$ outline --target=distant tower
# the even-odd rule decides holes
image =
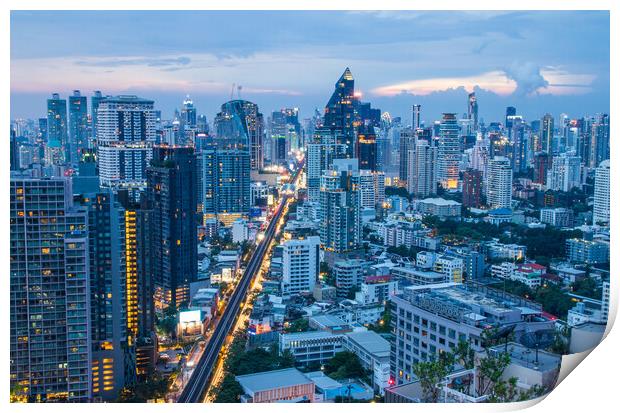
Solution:
[[[421,105],[419,104],[415,104],[412,108],[412,114],[413,116],[412,121],[412,126],[414,131],[421,128],[421,118],[420,120],[421,114]]]
[[[610,220],[610,160],[603,160],[596,169],[595,175],[594,194],[593,224],[597,224],[601,223],[605,224],[609,224]]]
[[[58,93],[52,94],[52,98],[47,100],[47,130],[48,142],[53,142],[60,146],[68,146],[67,123],[67,103],[65,99],[61,99]]]
[[[69,149],[70,162],[75,165],[79,162],[83,151],[88,148],[88,121],[87,100],[86,96],[82,96],[79,90],[74,90],[73,95],[69,97],[69,123],[70,151]]]
[[[492,208],[511,208],[512,194],[512,183],[513,173],[510,164],[510,160],[505,157],[498,156],[488,161],[487,176],[487,204]]]
[[[437,160],[438,166],[438,180],[444,189],[457,189],[459,178],[459,167],[461,159],[461,151],[459,135],[459,128],[455,113],[444,113],[440,126],[440,134],[438,144],[438,156]]]
[[[478,105],[476,96],[474,91],[468,95],[468,118],[472,123],[473,128],[473,132],[478,132]]]

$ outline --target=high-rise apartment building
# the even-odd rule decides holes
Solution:
[[[472,128],[471,132],[475,134],[478,130],[478,105],[476,96],[474,92],[468,94],[468,113],[467,111],[468,118],[471,122]]]
[[[551,168],[548,170],[547,179],[547,188],[558,191],[569,191],[573,188],[577,187],[581,188],[581,171],[582,167],[581,162],[581,158],[579,157],[564,153],[562,155],[553,157]]]
[[[462,205],[465,207],[472,207],[476,208],[480,207],[482,203],[481,199],[482,191],[482,175],[481,171],[474,169],[468,169],[463,173],[462,196]]]
[[[419,139],[413,147],[415,149],[410,149],[407,157],[409,163],[407,177],[407,191],[418,198],[425,198],[437,193],[436,165],[437,151],[435,147],[430,145],[427,141]]]
[[[10,355],[10,382],[16,393],[26,396],[29,401],[90,401],[92,397],[90,292],[89,237],[87,231],[87,217],[85,211],[74,208],[69,179],[24,179],[14,177],[10,183]]]
[[[197,203],[196,186],[196,157],[192,147],[176,147],[156,146],[154,152],[152,164],[147,170],[147,199],[152,214],[150,224],[152,273],[154,281],[156,303],[164,308],[170,305],[178,306],[189,300],[189,283],[195,281],[197,276],[197,230],[196,207]]]
[[[593,220],[593,224],[609,224],[610,220],[610,160],[605,160],[600,163],[595,172],[594,195]]]
[[[152,147],[156,139],[154,102],[134,96],[122,95],[115,97],[108,97],[100,101],[97,110],[97,157],[101,186],[114,189],[129,189],[137,200],[138,192],[144,190],[146,186],[146,170],[152,158],[153,151]]]
[[[340,132],[336,131],[332,131],[326,128],[317,128],[315,132],[312,142],[306,145],[307,151],[307,159],[306,163],[308,200],[311,202],[319,202],[320,185],[321,177],[324,171],[330,169],[334,159],[338,159],[345,158],[347,149],[346,144],[340,143]]]
[[[297,294],[305,292],[312,292],[317,281],[319,270],[319,254],[320,238],[317,236],[311,236],[304,239],[294,239],[286,241],[283,245],[282,268],[283,266],[282,276],[281,289],[284,294]]]
[[[496,157],[489,160],[487,170],[487,185],[486,192],[487,204],[492,208],[511,208],[512,194],[512,187],[513,173],[510,164],[510,160],[505,157]]]
[[[250,209],[250,197],[251,193],[250,176],[250,155],[248,151],[235,149],[225,150],[210,149],[202,151],[199,155],[201,159],[199,173],[201,177],[202,186],[201,195],[205,198],[201,199],[205,218],[216,217],[228,226],[237,219],[248,214]]]
[[[77,165],[81,158],[82,150],[89,148],[88,135],[88,121],[87,100],[86,96],[82,96],[79,90],[75,90],[71,96],[69,96],[69,132],[70,144],[69,157],[72,164]]]
[[[546,152],[551,155],[553,153],[553,149],[554,125],[554,119],[552,115],[547,113],[544,116],[541,121],[541,133],[540,131],[542,151]]]
[[[459,128],[455,113],[444,113],[440,126],[440,134],[438,142],[437,165],[437,178],[444,189],[454,189],[458,188],[459,174],[459,166],[461,159],[461,151],[459,135]]]

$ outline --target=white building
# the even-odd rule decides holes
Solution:
[[[343,348],[357,355],[363,367],[373,372],[372,382],[374,390],[379,392],[380,396],[384,394],[384,389],[388,386],[390,377],[390,343],[374,331],[364,331],[362,332],[354,332],[345,334],[343,341]]]
[[[487,203],[491,208],[511,208],[512,194],[512,183],[513,175],[510,160],[505,157],[498,156],[488,161],[487,172],[487,185],[486,189]]]
[[[101,187],[139,189],[146,187],[146,169],[152,158],[152,146],[156,139],[154,102],[133,96],[120,96],[107,98],[99,104],[97,112],[97,157]]]
[[[313,292],[319,272],[319,252],[320,238],[317,236],[312,236],[304,239],[295,239],[287,241],[282,245],[283,249],[283,256],[282,260],[283,270],[281,289],[284,294],[298,294],[304,292]]]
[[[241,243],[249,239],[249,231],[247,221],[242,219],[238,219],[233,222],[232,229],[232,239],[234,243]]]
[[[604,224],[608,224],[610,220],[610,160],[603,160],[596,169],[595,176],[594,193],[593,224],[603,223]]]
[[[324,364],[334,357],[336,353],[343,351],[342,342],[343,338],[343,334],[334,334],[328,331],[311,331],[307,332],[280,334],[279,339],[279,349],[280,355],[288,349],[292,354],[298,364],[307,365],[311,363],[317,363]]]
[[[542,223],[549,224],[553,226],[565,228],[572,227],[574,222],[573,216],[573,212],[571,209],[563,208],[543,208],[540,212],[540,220]]]
[[[418,140],[415,144],[415,148],[409,151],[408,155],[407,178],[407,191],[417,197],[424,198],[436,194],[436,148],[431,146],[426,140]]]
[[[552,165],[547,174],[547,188],[552,190],[565,191],[569,191],[575,187],[581,187],[581,157],[573,156],[563,154],[560,156],[553,157]]]
[[[455,201],[441,198],[429,198],[418,201],[416,204],[417,211],[423,214],[429,214],[444,218],[451,217],[457,217],[461,215],[461,204]]]

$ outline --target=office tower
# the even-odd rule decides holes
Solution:
[[[438,142],[437,165],[437,178],[444,189],[457,189],[459,177],[459,166],[461,159],[461,153],[458,124],[454,113],[444,113],[440,126],[440,134]]]
[[[197,118],[196,124],[196,128],[198,133],[208,134],[209,130],[208,120],[206,115],[198,115]]]
[[[195,128],[197,124],[197,116],[196,109],[193,102],[188,94],[183,102],[183,105],[181,113],[181,117],[183,125],[190,128]]]
[[[428,197],[437,193],[436,164],[437,150],[426,141],[422,140],[418,140],[413,149],[409,150],[408,157],[408,162],[407,191],[420,199]]]
[[[73,208],[69,181],[64,179],[39,179],[11,178],[10,185],[10,355],[10,377],[11,387],[32,401],[89,401],[91,397],[91,355],[89,259],[88,248],[87,219],[84,211]]]
[[[552,163],[552,157],[545,152],[539,152],[534,155],[534,161],[533,182],[540,184],[545,185],[547,181],[547,176],[550,164]]]
[[[320,235],[322,248],[329,252],[342,253],[358,249],[361,244],[361,221],[359,185],[356,184],[354,176],[359,174],[356,165],[357,159],[341,159],[334,162],[331,169],[326,171],[321,178],[320,203]]]
[[[558,191],[569,191],[575,187],[581,188],[581,158],[567,154],[561,154],[563,155],[553,157],[552,164],[547,173],[547,188]]]
[[[474,169],[468,169],[463,173],[462,204],[465,207],[470,207],[479,208],[482,204],[481,200],[482,190],[482,175],[481,171]]]
[[[377,154],[377,170],[387,172],[392,170],[392,149],[391,140],[389,136],[387,131],[382,131],[380,135],[376,138]]]
[[[421,128],[421,106],[420,104],[416,104],[412,106],[412,129],[415,131]]]
[[[511,208],[512,194],[512,185],[513,173],[510,164],[510,160],[505,157],[496,157],[489,160],[487,168],[487,185],[486,192],[487,204],[492,208]]]
[[[321,176],[325,170],[330,169],[334,159],[345,158],[347,149],[346,144],[340,143],[340,139],[341,133],[337,131],[332,131],[326,128],[316,128],[312,142],[306,145],[307,151],[307,161],[306,163],[308,200],[311,202],[319,202],[319,197]]]
[[[91,139],[96,142],[97,134],[98,112],[99,104],[106,98],[103,96],[101,91],[94,91],[91,97],[91,114],[92,130],[92,134]]]
[[[70,141],[68,154],[71,163],[75,165],[80,161],[81,154],[84,149],[88,148],[88,123],[87,100],[86,96],[81,96],[80,90],[74,90],[73,93],[69,98],[69,139]]]
[[[125,254],[128,252],[125,228],[125,211],[114,199],[112,192],[86,193],[78,197],[79,204],[88,210],[90,293],[90,315],[91,325],[93,398],[109,401],[117,400],[122,388],[134,384],[136,379],[134,336],[137,313],[135,306],[136,280],[132,270],[135,263]]]
[[[292,239],[287,241],[282,244],[283,251],[282,260],[282,273],[281,290],[283,294],[293,294],[308,293],[313,291],[318,278],[319,268],[319,252],[320,238],[317,236],[311,236],[304,239]]]
[[[347,153],[349,157],[353,157],[354,151],[354,131],[355,111],[354,80],[349,68],[347,67],[335,85],[335,90],[325,107],[323,126],[333,131],[339,131],[343,141],[337,143],[345,143],[347,146]]]
[[[357,135],[356,156],[359,161],[359,168],[364,170],[377,171],[377,139],[376,134],[374,131],[374,127],[368,126],[370,127],[361,128]]]
[[[221,105],[221,112],[217,114],[214,122],[218,143],[218,147],[222,149],[232,149],[236,148],[248,150],[250,154],[251,164],[251,170],[259,170],[263,168],[264,156],[264,126],[263,115],[260,113],[257,105],[251,102],[243,100],[232,100]]]
[[[516,173],[523,173],[527,171],[528,167],[528,140],[525,131],[525,127],[521,118],[518,118],[513,121],[513,125],[511,130],[512,150],[511,158],[513,171]]]
[[[47,117],[43,118],[39,118],[38,120],[37,137],[37,141],[43,142],[47,141],[48,137]]]
[[[192,147],[177,147],[155,146],[151,166],[147,168],[147,194],[148,206],[151,210],[150,230],[151,234],[151,262],[154,281],[156,305],[162,308],[169,306],[179,306],[189,300],[189,283],[195,281],[197,276],[197,231],[196,208],[197,203],[196,184],[196,157]]]
[[[540,135],[542,151],[552,154],[553,147],[554,127],[554,119],[552,115],[547,113],[544,116],[541,121],[541,131]]]
[[[603,160],[596,169],[595,175],[594,192],[593,224],[609,224],[610,220],[610,160]]]
[[[48,143],[52,142],[55,146],[59,146],[64,148],[68,146],[67,127],[67,105],[65,99],[60,99],[59,94],[55,93],[52,94],[52,98],[47,100],[47,129]]]
[[[15,131],[11,129],[10,134],[10,169],[11,171],[20,169],[20,163],[19,146],[16,135]]]
[[[472,127],[471,132],[476,133],[478,130],[478,105],[476,96],[474,92],[468,94],[468,120],[470,120]]]
[[[249,215],[250,205],[250,156],[248,151],[235,149],[227,150],[217,150],[211,149],[202,151],[200,155],[201,159],[201,179],[203,188],[201,192],[204,196],[203,203],[204,219],[217,217],[219,221],[223,221],[228,226],[237,219]]]
[[[97,158],[101,183],[102,187],[108,187],[114,190],[123,189],[129,189],[136,200],[139,192],[144,190],[146,186],[146,169],[152,157],[153,151],[152,146],[156,139],[155,123],[154,102],[134,96],[125,95],[114,97],[108,97],[100,102],[97,111]]]
[[[515,115],[516,117],[516,108],[510,106],[506,108],[505,117],[505,127],[507,130],[511,130],[513,125],[512,124],[512,120]]]
[[[406,186],[408,177],[409,165],[409,155],[410,151],[415,149],[415,145],[417,139],[415,130],[408,128],[400,131],[399,150],[399,184],[402,186]]]
[[[609,120],[609,115],[605,114],[598,116],[591,126],[590,141],[590,150],[589,165],[592,169],[596,167],[604,160],[610,159]]]

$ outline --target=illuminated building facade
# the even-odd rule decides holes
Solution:
[[[12,390],[31,401],[88,401],[92,399],[91,378],[91,342],[89,240],[87,233],[87,216],[84,210],[74,208],[69,181],[64,179],[25,179],[14,177],[10,183],[10,315],[10,379]]]
[[[459,178],[459,166],[461,158],[461,152],[459,134],[459,128],[455,113],[444,113],[440,126],[440,134],[438,142],[438,147],[437,164],[438,162],[437,176],[438,180],[444,189],[457,189]]]

